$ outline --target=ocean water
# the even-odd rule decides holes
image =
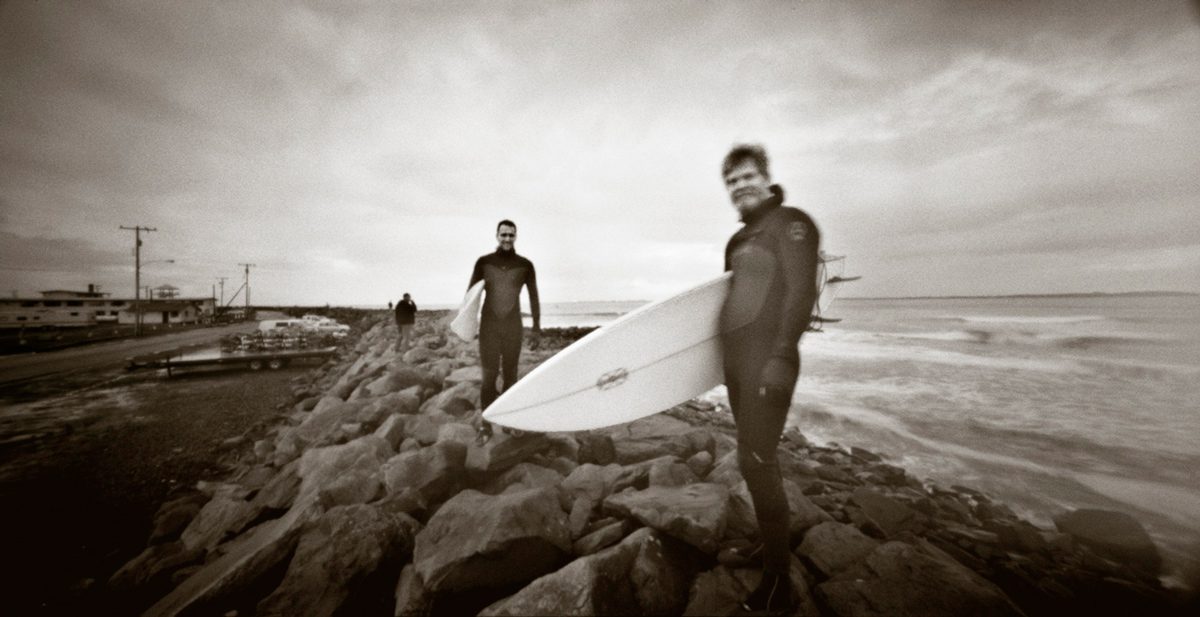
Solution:
[[[1070,508],[1095,507],[1125,511],[1139,518],[1176,567],[1200,556],[1200,320],[1200,296],[1132,295],[957,299],[841,299],[830,313],[844,321],[806,335],[801,346],[803,364],[789,420],[814,441],[869,448],[918,477],[941,483],[970,485],[1006,502],[1034,523],[1052,530],[1052,515]],[[641,303],[567,303],[543,307],[543,326],[604,324]]]

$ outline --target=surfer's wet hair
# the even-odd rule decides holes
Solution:
[[[761,173],[768,178],[770,177],[768,156],[763,146],[759,144],[736,144],[724,158],[722,166],[722,177],[726,176],[737,166],[747,160],[752,161]]]
[[[498,223],[496,228],[496,232],[499,233],[501,227],[506,226],[506,225],[512,227],[515,231],[517,228],[516,224],[512,221],[507,219],[503,219]]]

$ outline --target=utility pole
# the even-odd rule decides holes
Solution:
[[[220,289],[220,302],[219,306],[224,306],[224,287],[225,281],[227,277],[218,277],[217,280],[219,281]]]
[[[244,263],[239,263],[240,266],[244,266],[245,307],[245,318],[250,319],[250,296],[249,273],[249,267],[256,267],[256,264]]]
[[[141,336],[142,324],[140,301],[140,247],[142,243],[140,236],[141,231],[150,232],[158,231],[154,228],[138,226],[130,227],[120,225],[118,229],[135,231],[135,298],[134,302],[135,322],[135,336]]]

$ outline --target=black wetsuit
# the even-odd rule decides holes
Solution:
[[[397,325],[411,325],[415,323],[415,315],[417,311],[417,307],[414,301],[410,300],[400,300],[396,305],[394,311],[395,318]]]
[[[483,303],[479,334],[480,359],[482,371],[481,404],[485,410],[498,395],[496,377],[502,373],[505,390],[516,381],[523,330],[519,300],[521,287],[526,286],[528,290],[534,331],[540,331],[540,311],[535,270],[532,262],[515,252],[498,249],[493,253],[480,257],[477,261],[468,287],[484,279],[485,299]]]
[[[787,416],[800,364],[798,342],[810,323],[813,305],[816,299],[819,233],[811,219],[799,209],[782,206],[783,192],[778,186],[771,186],[772,196],[744,219],[745,225],[730,239],[725,251],[725,269],[733,271],[732,287],[721,313],[726,384],[738,434],[738,463],[752,496],[764,548],[764,571],[782,574],[789,570],[789,508],[778,465],[777,447]],[[763,374],[769,363],[772,376]]]

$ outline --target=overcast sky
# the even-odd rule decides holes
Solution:
[[[460,299],[477,256],[495,249],[495,222],[508,217],[519,223],[518,250],[536,264],[543,301],[661,298],[720,273],[724,243],[739,225],[719,177],[720,158],[734,142],[762,142],[773,156],[772,177],[818,222],[827,252],[848,255],[847,272],[864,276],[846,295],[887,296],[1161,290],[1200,292],[1200,14],[1191,2],[581,2],[86,2],[6,0],[0,6],[0,284],[3,294],[99,284],[116,295],[133,294],[133,233],[118,226],[155,226],[142,245],[144,265],[143,285],[174,284],[187,295],[208,295],[219,276],[231,296],[248,261],[255,304],[383,304],[407,291],[425,305]]]

